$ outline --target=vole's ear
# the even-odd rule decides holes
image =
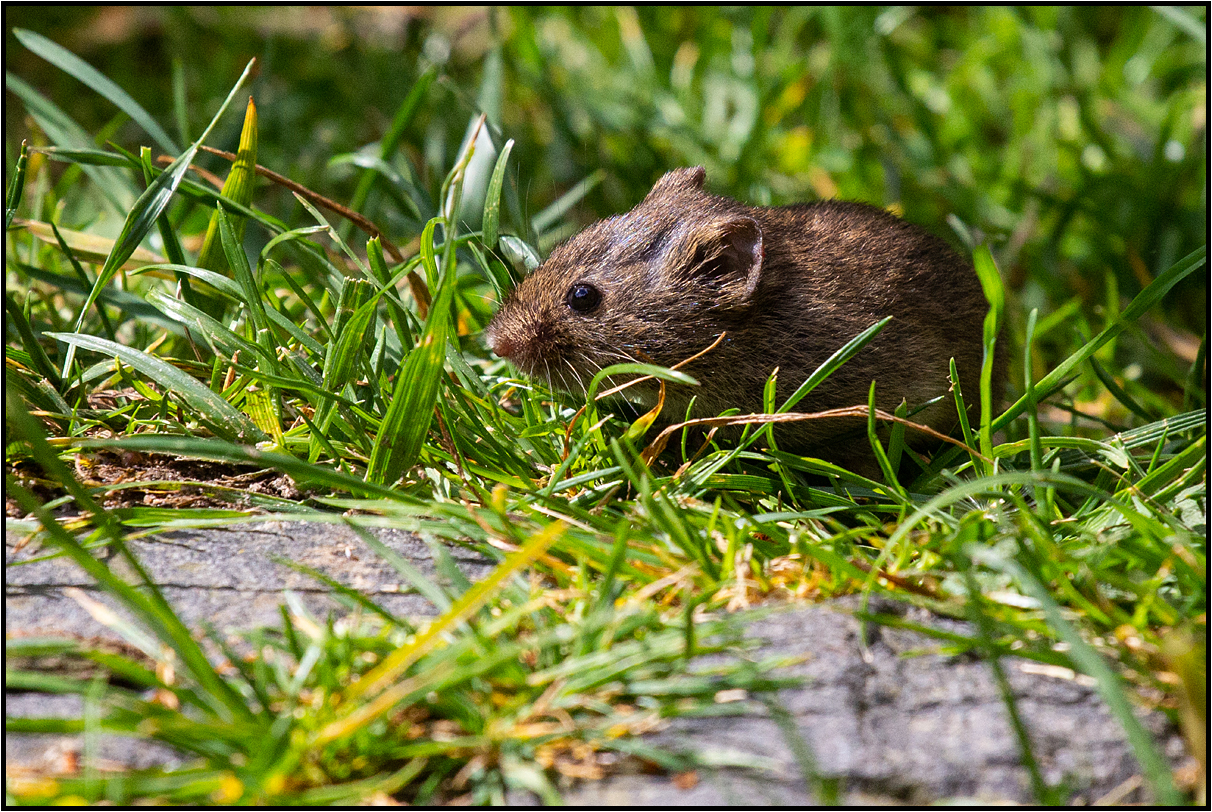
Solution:
[[[705,177],[705,169],[700,166],[672,170],[661,177],[654,186],[645,199],[650,200],[663,197],[671,196],[681,191],[697,191],[703,188]]]
[[[760,224],[751,217],[736,215],[725,219],[707,222],[692,234],[690,259],[683,272],[689,279],[709,284],[718,290],[721,304],[739,305],[748,302],[757,288],[761,275],[764,257],[763,235]]]

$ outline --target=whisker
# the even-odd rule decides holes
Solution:
[[[587,390],[587,387],[580,373],[569,359],[565,359],[566,363],[577,383],[578,388],[583,392]]]

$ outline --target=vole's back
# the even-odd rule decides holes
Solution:
[[[949,358],[955,358],[967,404],[975,405],[982,357],[982,323],[987,307],[973,268],[939,239],[879,209],[859,203],[830,202],[772,208],[751,207],[703,192],[701,168],[669,172],[637,208],[589,227],[560,248],[513,293],[488,328],[490,344],[526,372],[567,389],[581,389],[598,369],[623,360],[644,360],[671,367],[712,344],[724,332],[724,343],[682,369],[699,380],[700,387],[669,387],[664,418],[682,420],[691,397],[698,398],[692,416],[713,416],[728,408],[760,413],[764,383],[777,366],[777,400],[781,405],[817,367],[855,335],[886,316],[894,317],[880,335],[795,407],[798,412],[867,404],[869,386],[875,379],[877,406],[891,412],[904,398],[912,407],[944,394],[943,400],[913,418],[946,433],[958,422],[948,376]],[[783,424],[775,434],[782,448],[849,462],[856,420]],[[656,401],[654,385],[640,389],[639,396],[648,406]]]
[[[862,203],[832,202],[751,211],[767,235],[765,269],[754,312],[762,314],[755,332],[743,318],[734,325],[752,343],[769,334],[787,337],[777,348],[784,385],[791,391],[847,340],[888,315],[893,321],[857,356],[831,376],[805,405],[817,410],[865,403],[871,380],[876,380],[877,404],[890,411],[904,398],[914,406],[949,391],[948,360],[955,357],[968,404],[976,403],[982,354],[982,325],[988,307],[973,269],[940,239],[877,208]],[[918,421],[948,431],[957,418],[952,397],[918,416]],[[778,328],[779,321],[793,326],[789,332]]]

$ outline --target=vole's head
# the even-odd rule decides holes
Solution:
[[[718,336],[721,320],[750,305],[760,280],[764,254],[761,227],[743,205],[703,192],[704,170],[698,167],[675,170],[662,177],[643,201],[628,213],[597,222],[555,249],[547,259],[509,295],[486,330],[486,340],[496,354],[509,359],[523,373],[569,391],[584,391],[593,375],[609,364],[642,360],[669,366],[705,348]]]

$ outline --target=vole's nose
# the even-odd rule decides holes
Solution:
[[[491,350],[500,357],[505,358],[509,358],[518,350],[517,342],[502,334],[502,331],[494,329],[490,325],[485,335],[486,342]]]

